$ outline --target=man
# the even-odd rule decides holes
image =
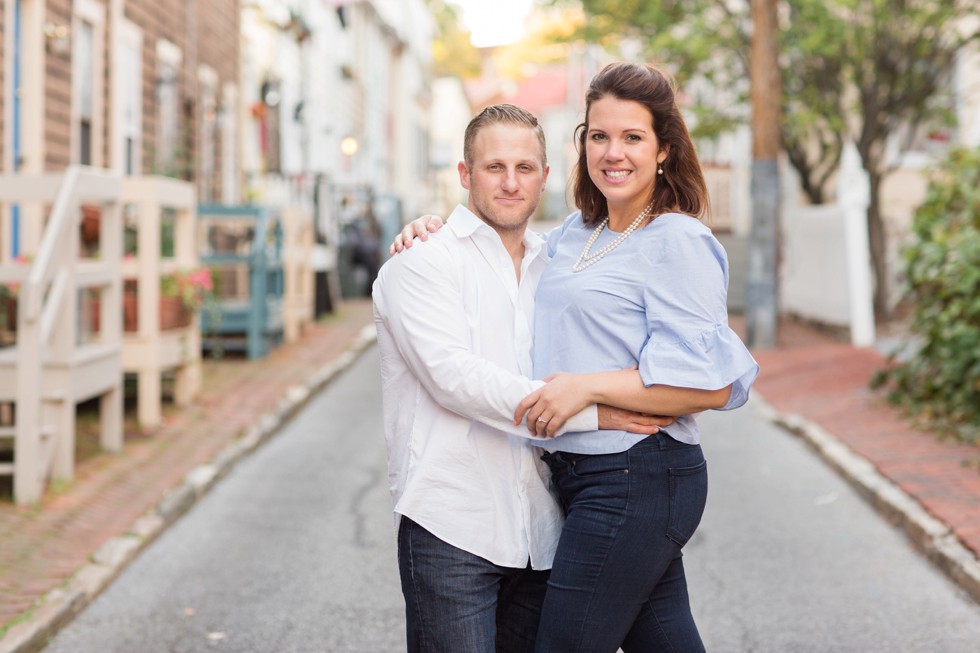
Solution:
[[[562,525],[561,511],[550,492],[548,472],[524,427],[515,427],[511,416],[520,400],[543,383],[531,381],[530,349],[534,290],[548,258],[543,240],[525,230],[544,190],[548,174],[543,131],[533,115],[514,105],[493,105],[479,113],[465,129],[464,160],[458,167],[462,186],[470,192],[466,208],[458,205],[446,227],[423,243],[385,263],[374,286],[375,318],[382,361],[383,398],[390,484],[398,533],[398,558],[406,611],[408,650],[457,652],[532,651],[547,578]],[[570,419],[564,430],[597,429],[597,409],[593,406]],[[603,427],[625,428],[622,421],[608,423],[605,410]]]

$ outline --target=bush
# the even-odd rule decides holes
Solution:
[[[906,251],[906,273],[913,314],[911,328],[915,336],[913,351],[892,353],[888,368],[875,376],[874,385],[888,387],[887,397],[929,428],[973,442],[980,438],[980,149],[952,151],[930,182],[926,200],[916,213],[912,225],[914,242]]]

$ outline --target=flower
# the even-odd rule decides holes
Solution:
[[[205,267],[186,270],[179,270],[171,274],[166,275],[161,278],[161,292],[163,296],[179,298],[184,306],[189,310],[195,311],[207,301],[213,299],[213,293],[214,287],[210,268]]]
[[[13,281],[0,282],[0,298],[16,298],[19,292],[21,283],[17,280],[11,280]],[[27,265],[31,263],[32,258],[21,254],[16,256],[11,259],[11,262],[18,265]]]

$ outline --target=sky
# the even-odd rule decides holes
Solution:
[[[471,40],[476,47],[488,47],[513,42],[522,36],[525,20],[532,8],[533,0],[450,0],[450,2],[462,9],[461,16],[465,26],[471,33]]]

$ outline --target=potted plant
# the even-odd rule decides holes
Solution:
[[[18,287],[16,283],[0,283],[0,347],[10,346],[16,342],[17,318],[17,301]]]
[[[18,314],[18,296],[21,284],[17,281],[0,282],[0,347],[10,346],[16,343],[16,338]],[[20,255],[12,259],[15,264],[25,264],[29,263],[28,257]]]
[[[210,269],[205,267],[186,270],[179,270],[161,278],[160,320],[161,330],[184,327],[190,324],[192,315],[207,303],[214,301],[213,282]]]
[[[96,205],[81,205],[81,218],[80,229],[81,241],[83,245],[90,247],[94,246],[98,244],[100,234],[101,212],[101,208]]]

